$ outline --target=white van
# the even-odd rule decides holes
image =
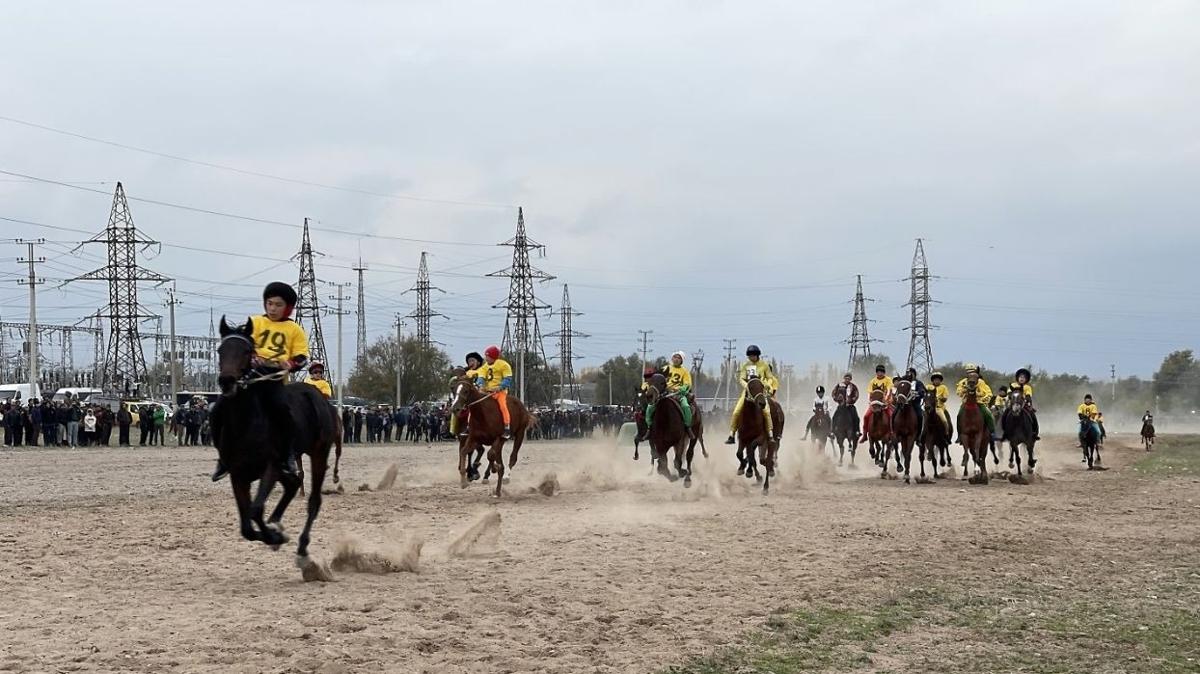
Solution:
[[[87,402],[88,398],[95,394],[103,393],[103,389],[79,387],[69,387],[65,388],[61,388],[53,395],[52,400],[56,402],[61,402],[65,401],[68,394],[74,399],[83,404]]]
[[[0,402],[7,402],[14,399],[19,398],[22,402],[27,404],[29,400],[34,399],[40,400],[40,388],[36,384],[32,386],[32,392],[30,384],[26,383],[22,384],[0,384]]]

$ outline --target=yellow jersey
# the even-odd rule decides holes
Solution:
[[[1023,393],[1026,398],[1032,398],[1033,394],[1033,390],[1032,385],[1026,384],[1022,387],[1019,383],[1013,382],[1010,386],[1010,390],[1023,390]]]
[[[332,396],[332,390],[331,385],[328,380],[323,379],[319,380],[309,378],[304,380],[305,383],[318,389],[326,399],[330,399]]]
[[[871,399],[873,394],[877,392],[881,393],[884,400],[888,399],[894,386],[894,382],[891,377],[886,375],[882,378],[876,376],[869,380],[867,386],[868,399]]]
[[[745,361],[739,366],[738,377],[741,385],[746,388],[750,379],[756,377],[761,380],[766,387],[768,391],[772,393],[778,389],[779,383],[771,368],[770,364],[764,359],[760,358],[757,362]]]
[[[686,367],[670,365],[666,368],[667,386],[668,390],[673,392],[677,391],[690,392],[692,388],[692,380],[690,372]]]
[[[483,391],[492,392],[504,389],[511,389],[513,381],[513,371],[510,364],[502,359],[497,359],[492,363],[483,365],[477,372],[478,377],[483,383]]]
[[[1078,408],[1078,414],[1084,415],[1091,420],[1096,420],[1099,414],[1098,407],[1093,403],[1083,403]]]
[[[949,394],[948,387],[943,384],[940,384],[935,387],[932,387],[934,392],[934,397],[936,404],[936,409],[940,411],[945,409],[945,405],[949,398]]]
[[[301,326],[289,319],[282,321],[273,321],[264,315],[252,317],[254,347],[259,357],[272,362],[281,367],[298,356],[309,357],[307,335]]]
[[[992,398],[993,393],[986,381],[981,378],[976,382],[976,398],[977,402],[986,402]],[[964,378],[956,385],[956,392],[961,401],[965,401],[967,394],[967,387],[968,379]]]

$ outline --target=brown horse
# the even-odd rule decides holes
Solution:
[[[909,403],[912,385],[910,381],[900,380],[895,383],[896,389],[895,406],[892,423],[894,437],[897,445],[896,450],[897,473],[903,470],[905,483],[910,485],[910,471],[913,448],[917,439],[920,420],[916,409]],[[903,464],[901,467],[901,457],[903,457]]]
[[[1143,423],[1141,431],[1141,439],[1147,452],[1152,451],[1155,440],[1155,428],[1152,422],[1146,419]]]
[[[782,407],[767,393],[764,385],[759,378],[750,378],[745,394],[745,405],[739,423],[737,433],[737,457],[739,461],[738,474],[763,482],[763,493],[769,492],[770,478],[774,476],[779,444],[783,431],[785,419]],[[764,409],[769,409],[772,419],[772,435],[768,437],[763,413]],[[758,463],[762,464],[766,473],[765,481],[758,470]],[[756,463],[755,450],[759,451],[759,458]]]
[[[986,462],[990,438],[982,410],[977,399],[977,390],[974,382],[968,382],[965,397],[959,415],[959,435],[965,451],[974,461],[980,473],[969,478],[970,484],[989,484],[989,478]],[[966,477],[968,469],[964,458],[963,472]]]
[[[876,465],[884,469],[884,475],[886,478],[887,450],[891,441],[891,427],[887,415],[888,407],[881,392],[876,392],[871,394],[870,406],[872,410],[870,426],[865,429],[868,440],[870,456],[875,460]]]
[[[471,452],[477,447],[488,446],[489,471],[497,475],[495,498],[501,496],[505,473],[503,458],[503,447],[506,440],[503,436],[503,421],[500,408],[491,394],[480,391],[471,381],[459,380],[454,387],[454,401],[451,408],[452,415],[464,409],[470,409],[470,416],[467,425],[467,439],[460,440],[459,453],[460,486],[465,488],[469,485],[468,470]],[[531,418],[522,402],[513,396],[508,396],[507,400],[510,416],[513,443],[508,464],[510,470],[515,467]]]
[[[951,443],[952,433],[947,424],[947,420],[942,417],[942,413],[937,410],[936,405],[932,404],[924,409],[924,434],[919,449],[919,461],[921,472],[919,483],[926,478],[924,463],[927,459],[931,463],[933,474],[933,479],[940,479],[938,472],[939,463],[943,467],[947,466],[951,461],[949,454],[949,447]]]
[[[651,396],[655,396],[655,401],[661,396],[663,391],[661,388],[651,394],[648,389],[638,389],[636,396],[636,407],[635,422],[637,434],[634,440],[635,448],[633,459],[639,461],[639,438],[645,438],[648,442],[647,427],[644,417],[644,413],[651,401]],[[704,435],[703,412],[696,402],[694,395],[689,395],[688,400],[692,411],[693,419],[691,429],[691,437],[687,451],[689,465],[694,452],[695,446],[699,444],[705,459],[709,458],[704,441]],[[655,455],[652,444],[651,461],[655,460]]]
[[[649,420],[648,440],[660,475],[673,482],[683,477],[685,487],[690,487],[692,482],[692,462],[695,443],[684,424],[683,410],[676,398],[665,393],[666,380],[662,374],[655,374],[643,396],[647,405],[653,405],[653,416]],[[667,462],[667,453],[674,449],[674,465],[677,475],[672,473]]]

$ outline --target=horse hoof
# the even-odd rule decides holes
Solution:
[[[692,485],[692,480],[690,475],[684,478],[683,484],[684,488],[690,488]]]
[[[756,483],[762,483],[763,481],[762,477],[757,475],[755,477]]]
[[[1009,475],[1008,479],[1010,483],[1014,484],[1023,485],[1028,485],[1029,483],[1028,479],[1021,475],[1017,475]]]
[[[745,471],[744,470],[743,468],[739,468],[737,471],[737,475],[739,476],[743,476]]]
[[[911,484],[909,476],[905,476],[904,479],[905,484],[907,485]]]

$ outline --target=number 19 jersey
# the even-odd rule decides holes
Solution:
[[[277,362],[281,364],[298,356],[309,357],[307,336],[302,327],[290,319],[282,321],[273,321],[264,315],[252,317],[254,343],[257,355],[264,359]]]

